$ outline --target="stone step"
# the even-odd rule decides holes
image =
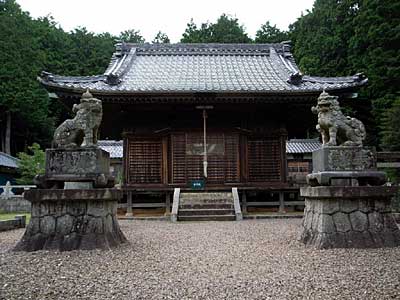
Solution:
[[[178,216],[178,220],[181,221],[234,221],[235,219],[235,215],[197,215],[195,216]]]
[[[216,206],[223,205],[233,205],[233,200],[226,199],[224,200],[220,199],[222,200],[193,200],[181,201],[180,199],[180,207],[187,206],[195,206],[212,205]]]
[[[183,209],[179,210],[179,217],[184,216],[194,216],[213,215],[230,215],[234,214],[234,210],[230,209]]]
[[[195,203],[193,204],[183,204],[179,205],[179,211],[183,209],[229,209],[233,210],[234,208],[234,207],[233,203],[215,203],[207,204],[199,203]]]
[[[228,202],[232,200],[232,193],[228,192],[213,193],[203,192],[195,192],[191,193],[181,193],[180,196],[180,202],[184,203],[188,202],[193,203],[205,203]]]

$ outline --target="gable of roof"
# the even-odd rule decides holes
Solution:
[[[290,46],[284,43],[276,44],[132,44],[118,43],[109,65],[104,74],[92,76],[77,77],[73,76],[60,76],[45,72],[37,79],[48,88],[82,91],[89,89],[93,92],[126,94],[133,93],[187,93],[210,92],[233,93],[247,92],[254,93],[287,93],[320,92],[324,90],[337,90],[348,89],[360,86],[367,82],[367,78],[359,74],[347,77],[317,77],[302,75],[290,51]]]
[[[10,155],[3,152],[0,152],[0,166],[11,168],[18,168],[18,162],[20,160]]]

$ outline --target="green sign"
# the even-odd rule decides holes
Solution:
[[[205,184],[204,180],[194,180],[190,182],[190,184],[191,188],[195,190],[204,189],[205,185]]]

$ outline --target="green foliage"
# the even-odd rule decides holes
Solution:
[[[4,212],[0,210],[0,220],[9,220],[16,219],[14,218],[18,215],[25,215],[26,217],[26,224],[30,224],[29,223],[31,216],[31,214],[30,213],[22,212]]]
[[[353,16],[350,9],[352,1],[320,0],[315,0],[312,11],[301,17],[293,24],[290,27],[290,35],[294,45],[294,53],[301,69],[306,73],[317,75],[330,76],[347,75],[352,72],[348,64],[348,40],[354,33],[354,29],[351,24]]]
[[[31,25],[31,19],[28,14],[21,11],[19,5],[14,1],[8,0],[0,2],[0,103],[0,128],[4,129],[6,125],[4,116],[7,112],[11,112],[13,132],[11,133],[15,136],[21,135],[26,140],[41,136],[50,136],[50,131],[52,127],[52,120],[48,115],[48,107],[49,101],[46,92],[39,87],[36,77],[42,67],[39,62],[41,58],[40,44],[36,32],[37,27]]]
[[[269,21],[266,22],[266,23],[262,25],[260,29],[256,32],[255,41],[255,43],[278,43],[289,39],[289,37],[288,32],[284,31],[282,31],[274,25],[271,25]]]
[[[367,122],[367,128],[370,132],[369,142],[375,145],[382,144],[387,146],[388,139],[379,143],[376,139],[386,134],[379,133],[378,129],[383,127],[377,125],[385,123],[385,111],[391,108],[399,92],[400,78],[400,2],[388,0],[316,0],[312,9],[290,26],[290,37],[294,45],[294,54],[301,69],[306,73],[314,75],[327,76],[350,75],[359,72],[364,72],[369,79],[369,84],[360,90],[360,100],[367,100],[365,104],[371,103],[372,109],[364,109],[365,115],[357,115],[362,121]],[[384,132],[391,131],[391,128],[383,128]],[[357,105],[357,101],[352,101]]]
[[[6,113],[11,112],[12,125],[11,138],[13,151],[25,149],[27,145],[35,141],[45,145],[49,145],[55,125],[58,121],[60,114],[66,114],[58,103],[52,103],[45,89],[41,87],[36,78],[43,70],[58,74],[82,76],[103,73],[114,50],[114,43],[116,38],[107,33],[96,35],[83,28],[76,29],[70,33],[64,32],[51,17],[32,19],[28,13],[22,11],[19,5],[13,0],[2,0],[0,4],[0,136],[3,140],[6,124]]]
[[[145,41],[145,40],[142,35],[141,35],[139,30],[129,29],[131,30],[127,30],[120,33],[119,38],[121,40],[128,43],[144,43]]]
[[[33,179],[36,175],[40,174],[44,174],[45,168],[45,151],[41,150],[39,144],[33,142],[32,146],[28,147],[30,154],[23,152],[18,153],[18,158],[20,159],[18,163],[19,170],[21,177],[16,180],[18,184],[24,185],[25,184],[33,184]]]
[[[389,151],[400,151],[400,96],[394,102],[391,108],[387,109],[383,114],[382,135],[382,143],[381,145],[384,150]]]
[[[164,33],[160,31],[159,30],[152,42],[154,44],[170,43],[170,40],[168,36]]]
[[[245,31],[243,25],[240,25],[238,19],[229,16],[223,13],[218,19],[216,23],[202,23],[198,29],[197,25],[193,22],[193,18],[187,25],[187,27],[183,35],[181,41],[183,43],[249,43],[253,41],[248,37],[248,35]]]

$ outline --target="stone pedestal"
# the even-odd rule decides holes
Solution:
[[[305,197],[305,202],[306,206],[303,221],[303,231],[301,237],[301,241],[308,246],[312,246],[319,249],[336,248],[365,248],[388,247],[400,246],[400,231],[396,224],[393,216],[391,212],[391,199],[397,191],[397,187],[379,186],[320,186],[316,187],[306,187],[301,189],[301,196]]]
[[[359,146],[325,146],[312,152],[313,166],[313,172],[332,171],[355,171],[376,170],[376,154],[374,149],[370,149]]]
[[[32,203],[32,208],[31,219],[24,235],[14,249],[16,251],[54,250],[63,251],[67,251],[81,249],[85,250],[98,249],[109,249],[117,246],[127,241],[125,237],[121,231],[116,216],[118,199],[122,198],[122,192],[116,189],[54,190],[38,189],[40,190],[30,190],[25,192],[25,198]]]
[[[307,176],[307,183],[311,186],[322,186],[337,185],[341,186],[345,185],[350,186],[362,186],[371,185],[375,186],[382,185],[386,182],[386,173],[377,170],[376,163],[376,154],[374,150],[356,146],[327,146],[313,152],[313,173]]]
[[[97,147],[89,147],[85,148],[80,148],[66,149],[62,148],[54,149],[46,149],[46,159],[45,174],[37,176],[35,179],[35,184],[44,189],[51,188],[63,188],[64,182],[92,182],[94,188],[98,188],[113,187],[115,182],[114,178],[110,174],[109,170],[110,162],[109,153]]]

